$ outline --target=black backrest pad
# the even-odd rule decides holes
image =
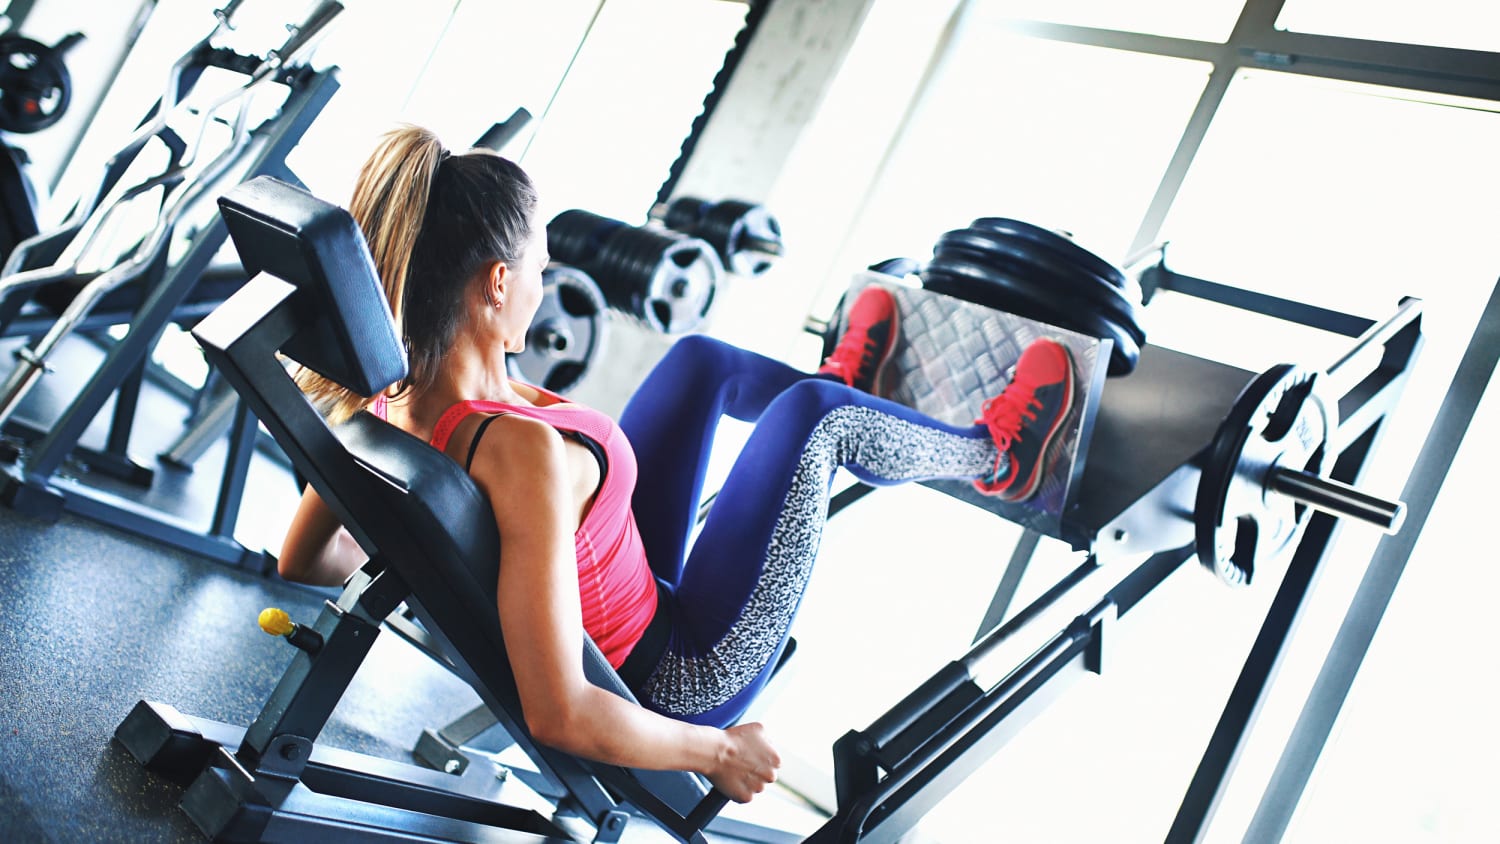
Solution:
[[[219,199],[221,212],[248,276],[264,271],[299,287],[303,305],[314,317],[281,351],[289,357],[363,396],[370,396],[406,375],[405,352],[395,333],[388,306],[380,288],[370,255],[360,230],[348,212],[291,185],[263,175],[238,186]]]

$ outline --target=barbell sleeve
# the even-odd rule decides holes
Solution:
[[[1385,500],[1366,493],[1350,485],[1305,471],[1274,467],[1270,473],[1266,485],[1267,489],[1337,517],[1357,520],[1380,528],[1389,534],[1396,534],[1404,520],[1406,507],[1405,502]]]

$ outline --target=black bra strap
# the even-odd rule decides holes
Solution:
[[[465,463],[465,470],[469,471],[476,453],[481,438],[485,430],[500,415],[493,415],[487,417],[481,421],[475,431],[470,445]]]

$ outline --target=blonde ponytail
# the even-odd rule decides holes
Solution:
[[[434,134],[419,127],[406,125],[386,133],[359,173],[349,210],[363,232],[391,310],[398,337],[408,343],[405,322],[405,300],[412,256],[421,232],[438,166],[449,154]],[[305,368],[297,374],[298,384],[331,423],[341,422],[366,406],[372,397],[364,397]]]

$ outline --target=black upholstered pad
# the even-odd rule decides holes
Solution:
[[[370,396],[406,375],[406,359],[362,234],[349,212],[284,182],[263,175],[234,188],[218,200],[226,225],[250,277],[264,271],[299,287],[304,293],[303,304],[314,317],[282,350],[287,356],[361,395]]]

